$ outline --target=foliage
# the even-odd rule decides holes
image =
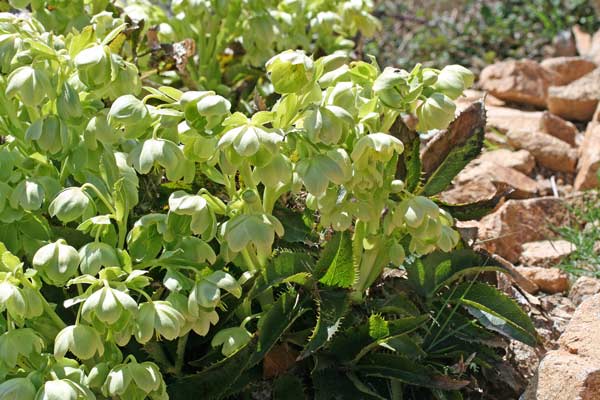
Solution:
[[[402,115],[418,115],[418,130],[444,129],[454,117],[456,99],[473,81],[473,74],[456,64],[444,68],[380,69],[376,62],[352,61],[342,53],[310,58],[302,50],[285,50],[265,63],[277,102],[249,116],[232,111],[232,102],[213,91],[183,90],[170,86],[145,86],[144,63],[134,56],[142,45],[131,37],[142,24],[108,12],[95,15],[81,31],[64,27],[64,34],[49,32],[47,23],[25,14],[0,14],[0,91],[0,182],[0,399],[159,399],[198,396],[217,399],[249,393],[260,378],[273,379],[273,393],[286,397],[291,390],[316,398],[456,398],[470,382],[467,367],[492,370],[499,357],[490,346],[498,345],[493,331],[532,345],[538,340],[530,321],[511,299],[475,278],[483,271],[504,271],[484,256],[462,247],[452,216],[424,193],[434,194],[448,186],[458,170],[482,149],[477,132],[438,161],[448,171],[425,175],[418,154],[418,135],[403,124]],[[159,187],[153,203],[141,204],[154,184]],[[406,278],[382,278],[385,269]]]
[[[380,62],[407,66],[416,58],[429,66],[461,63],[474,70],[479,70],[489,63],[508,58],[531,58],[538,59],[544,56],[545,46],[551,44],[558,34],[570,30],[573,25],[578,24],[586,31],[592,33],[600,27],[595,2],[587,0],[483,1],[466,0],[458,2],[434,1],[399,2],[382,0],[376,4],[375,14],[379,16],[385,29],[381,29],[381,35],[366,47],[367,51],[377,55]]]

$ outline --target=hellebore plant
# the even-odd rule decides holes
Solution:
[[[61,36],[47,32],[35,18],[0,13],[0,37],[3,48],[0,109],[0,319],[0,399],[88,399],[92,398],[167,399],[165,375],[181,377],[189,338],[205,337],[228,358],[241,353],[255,345],[256,329],[267,329],[292,292],[279,293],[274,284],[307,284],[308,272],[278,278],[274,271],[287,254],[276,244],[288,234],[289,221],[279,216],[284,204],[293,198],[309,219],[313,230],[332,236],[322,259],[344,252],[355,270],[349,278],[329,268],[319,281],[346,289],[355,305],[360,303],[386,266],[401,266],[407,258],[452,250],[460,240],[451,215],[422,193],[394,176],[406,144],[389,132],[405,114],[418,115],[421,129],[445,128],[454,117],[454,99],[473,82],[473,76],[461,66],[450,66],[440,70],[416,67],[411,72],[389,68],[381,71],[375,62],[351,61],[339,53],[315,59],[296,49],[273,56],[265,65],[274,89],[281,96],[272,108],[249,115],[231,111],[231,102],[212,91],[184,91],[171,87],[142,87],[136,66],[113,50],[113,40],[127,27],[104,15],[87,28]],[[159,180],[164,190],[149,208],[141,208],[147,184]],[[138,362],[128,349],[142,347],[161,367],[151,361]],[[161,342],[176,341],[174,353],[166,351]],[[316,14],[322,25],[336,16]],[[252,363],[258,363],[272,343]]]

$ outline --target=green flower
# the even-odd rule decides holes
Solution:
[[[44,190],[42,186],[36,182],[28,179],[23,179],[14,189],[10,198],[10,206],[16,209],[20,207],[19,206],[28,211],[34,211],[41,208],[44,198]]]
[[[40,355],[44,347],[44,342],[37,332],[29,328],[22,328],[6,332],[0,336],[0,364],[3,364],[10,369],[15,367],[21,357],[26,358],[32,355]]]
[[[43,386],[39,390],[34,400],[86,400],[95,399],[94,395],[90,390],[71,380],[67,379],[62,379],[60,380],[53,380],[45,382]]]
[[[8,78],[8,83],[6,89],[6,94],[8,97],[17,96],[26,106],[35,107],[41,104],[46,97],[54,98],[53,88],[46,72],[38,68],[34,68],[30,66],[24,66],[18,68],[11,73]]]
[[[17,318],[27,314],[27,305],[26,298],[22,290],[17,286],[7,280],[7,281],[0,282],[0,312],[6,310],[7,310],[12,317]]]
[[[241,251],[251,244],[253,244],[259,254],[267,255],[271,253],[271,248],[275,238],[275,233],[281,238],[284,233],[284,229],[280,221],[270,214],[258,214],[254,215],[242,214],[234,217],[222,224],[221,228],[221,232],[224,242],[230,250],[237,253]]]
[[[417,130],[422,131],[427,131],[435,129],[445,129],[455,117],[456,106],[449,97],[441,93],[434,93],[417,108],[417,113],[418,121]]]
[[[58,96],[56,105],[59,116],[64,120],[69,121],[76,122],[83,116],[83,110],[80,101],[79,94],[69,83],[65,82],[63,85],[60,95]]]
[[[108,122],[113,126],[123,128],[127,138],[137,138],[143,135],[147,126],[151,122],[148,109],[144,103],[132,95],[128,94],[119,97],[114,101],[108,113]]]
[[[221,271],[215,271],[210,275],[203,278],[196,282],[188,298],[188,311],[191,316],[198,318],[203,311],[213,310],[219,303],[221,295],[221,289],[225,290],[237,298],[240,298],[242,291],[241,285],[231,275]]]
[[[28,141],[35,141],[41,149],[55,155],[62,150],[70,148],[73,143],[73,137],[69,131],[67,125],[61,119],[54,115],[49,115],[45,118],[37,120],[28,127],[25,134],[25,139]]]
[[[102,267],[112,267],[121,265],[114,247],[110,246],[107,244],[99,242],[92,242],[85,245],[79,250],[80,264],[80,269],[82,274],[96,275]]]
[[[410,76],[408,72],[402,69],[387,67],[376,79],[373,83],[373,89],[375,93],[386,106],[397,109],[403,109],[406,104],[406,97],[410,87],[409,80]]]
[[[460,239],[459,233],[450,227],[445,225],[443,225],[438,239],[436,243],[437,247],[441,250],[445,252],[450,252],[458,243]]]
[[[462,95],[463,91],[473,85],[474,81],[474,74],[467,69],[459,65],[450,65],[445,67],[441,70],[433,87],[437,91],[443,93],[451,99],[455,99]]]
[[[281,94],[298,92],[305,87],[308,83],[312,81],[315,71],[314,64],[311,58],[307,57],[304,52],[297,50],[288,50],[271,58],[266,64],[266,68],[276,92]]]
[[[255,180],[262,182],[266,187],[275,188],[279,185],[284,185],[290,183],[292,179],[293,170],[293,166],[289,159],[285,155],[278,153],[273,157],[269,163],[263,166],[257,166],[254,170],[253,174]]]
[[[190,227],[193,233],[205,236],[212,236],[214,228],[216,230],[216,220],[214,214],[210,209],[206,200],[201,195],[190,195],[183,191],[174,191],[169,198],[169,211],[178,215],[186,215],[191,216],[191,220]]]
[[[234,327],[220,330],[213,338],[211,342],[211,346],[214,347],[222,346],[222,354],[227,358],[250,342],[252,335],[248,331],[241,327]]]
[[[339,185],[343,184],[350,180],[352,176],[352,167],[350,159],[346,151],[338,147],[337,149],[331,150],[324,154],[319,154],[299,161],[296,165],[296,171],[309,193],[318,197],[324,193],[330,182]]]
[[[365,166],[374,162],[379,162],[386,163],[396,154],[401,154],[404,149],[403,143],[398,139],[390,134],[382,133],[374,133],[361,137],[355,144],[351,156],[353,161],[360,166]]]
[[[79,187],[69,187],[58,193],[58,194],[50,204],[48,208],[49,214],[54,217],[55,216],[63,222],[67,223],[72,221],[77,220],[86,214],[91,214],[94,208],[94,204],[87,193]]]
[[[0,399],[5,400],[34,400],[36,393],[36,389],[33,383],[27,378],[13,378],[6,381],[0,384]]]
[[[189,166],[180,147],[172,141],[161,139],[149,139],[138,144],[129,155],[129,158],[137,172],[141,174],[148,174],[157,164],[165,169],[166,175],[169,180],[176,181],[182,178],[185,174],[186,170]]]
[[[168,340],[174,340],[179,336],[185,324],[185,317],[167,301],[154,301],[140,304],[138,313],[136,317],[136,329],[135,336],[138,342],[142,344],[146,343],[152,339],[154,332],[156,332],[156,339],[163,337]]]
[[[334,145],[340,142],[343,138],[344,134],[354,122],[352,117],[347,111],[340,107],[333,105],[318,107],[308,110],[302,122],[302,127],[307,131],[309,140],[314,143],[323,143],[329,145]]]
[[[102,394],[107,397],[136,400],[142,400],[148,397],[154,400],[167,400],[166,387],[159,369],[154,363],[148,362],[138,363],[131,355],[128,363],[118,365],[110,371],[102,388]]]
[[[427,198],[422,196],[416,196],[409,199],[405,199],[397,205],[393,213],[394,222],[396,226],[401,226],[405,223],[407,227],[414,228],[418,228],[425,221],[426,217],[437,219],[439,214],[439,207],[434,202]]]
[[[82,316],[88,321],[92,321],[94,317],[100,321],[110,325],[118,321],[123,316],[127,318],[137,315],[138,308],[137,304],[133,298],[123,291],[105,285],[102,289],[96,291],[85,300],[82,307]]]
[[[242,117],[236,114],[231,117],[235,124],[226,131],[220,139],[218,143],[218,148],[223,149],[232,148],[239,157],[251,157],[256,155],[264,157],[262,164],[266,164],[270,159],[272,155],[278,152],[278,143],[282,141],[283,137],[277,133],[269,131],[261,126],[254,125],[250,120],[243,121]]]
[[[74,63],[78,72],[79,80],[90,89],[98,89],[103,87],[109,83],[111,79],[111,62],[110,51],[108,47],[103,45],[97,45],[83,50],[76,55],[74,59]]]
[[[66,244],[66,240],[60,239],[59,240],[41,247],[35,254],[32,261],[33,267],[40,272],[46,281],[55,286],[62,286],[77,273],[77,268],[80,261],[79,255],[76,249]]]
[[[58,359],[63,358],[68,351],[80,359],[85,360],[92,358],[96,354],[101,357],[104,352],[104,346],[99,334],[94,328],[86,325],[77,324],[77,325],[68,326],[60,331],[55,338],[54,349],[54,356]]]

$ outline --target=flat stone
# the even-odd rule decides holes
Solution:
[[[546,98],[549,87],[555,84],[557,76],[554,73],[544,68],[535,61],[534,60],[510,60],[497,63],[488,66],[481,72],[479,83],[482,88],[501,100],[544,108],[546,105]]]
[[[546,111],[542,113],[541,126],[541,130],[573,146],[576,146],[576,141],[578,130],[576,126],[571,122],[563,119],[549,112]]]
[[[569,120],[584,121],[590,121],[592,117],[600,99],[600,68],[593,71],[565,86],[552,86],[547,89],[547,103],[549,111],[561,117]]]
[[[575,172],[577,161],[577,151],[567,143],[549,134],[542,132],[534,132],[514,131],[507,134],[508,143],[515,148],[528,150],[536,159],[537,164],[554,171],[563,172]]]
[[[559,264],[562,259],[572,253],[576,249],[575,245],[565,240],[540,240],[542,241],[537,241],[525,243],[522,246],[522,252],[520,258],[521,263],[528,266],[539,267],[551,267]]]
[[[569,293],[569,297],[575,305],[579,305],[585,300],[595,295],[600,293],[600,280],[591,277],[583,276],[579,277],[573,285]]]
[[[555,268],[531,267],[515,267],[516,270],[523,276],[538,286],[540,290],[546,293],[553,294],[567,291],[569,287],[569,280],[568,275],[559,269]]]
[[[577,168],[577,174],[575,178],[574,185],[574,190],[583,190],[595,188],[599,186],[598,177],[598,171],[600,167],[600,123],[591,122],[588,126],[582,143],[579,150],[579,158]]]
[[[530,174],[535,166],[535,158],[526,150],[512,151],[508,149],[497,149],[495,150],[487,151],[481,154],[478,159],[482,162],[490,162],[508,168],[514,169],[526,175]]]
[[[489,252],[497,254],[513,263],[518,261],[522,251],[522,243],[543,240],[554,235],[551,226],[560,225],[566,221],[567,211],[564,200],[554,197],[541,197],[523,200],[508,200],[494,212],[481,219],[479,229],[478,243]]]
[[[559,86],[568,84],[578,79],[592,71],[597,67],[596,63],[582,57],[556,57],[543,60],[540,64],[543,67],[555,73],[557,77],[554,83]]]

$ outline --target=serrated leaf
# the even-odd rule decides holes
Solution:
[[[279,377],[273,382],[273,400],[305,400],[306,398],[303,387],[302,382],[299,377],[290,374],[286,374]]]
[[[352,242],[346,232],[337,232],[326,245],[317,264],[315,274],[319,281],[325,285],[346,288],[350,288],[354,283],[356,276],[356,271],[354,267],[352,256]]]
[[[419,187],[421,180],[421,170],[422,168],[420,156],[420,140],[418,134],[406,126],[400,117],[396,119],[389,133],[401,140],[404,145],[404,151],[399,157],[396,170],[396,178],[404,181],[406,186],[406,190],[413,193]]]
[[[518,305],[515,301],[496,289],[484,283],[472,282],[465,282],[457,287],[449,301],[461,304],[487,328],[493,330],[511,338],[532,346],[536,345],[538,340],[538,336],[532,322],[522,309]]]
[[[376,314],[372,314],[369,318],[369,336],[373,339],[377,340],[388,336],[390,332],[387,321],[380,315]]]
[[[315,352],[330,341],[331,339],[340,328],[343,318],[349,309],[350,299],[350,294],[347,290],[333,289],[330,289],[318,292],[318,313],[317,322],[310,338],[299,358],[303,359]]]

